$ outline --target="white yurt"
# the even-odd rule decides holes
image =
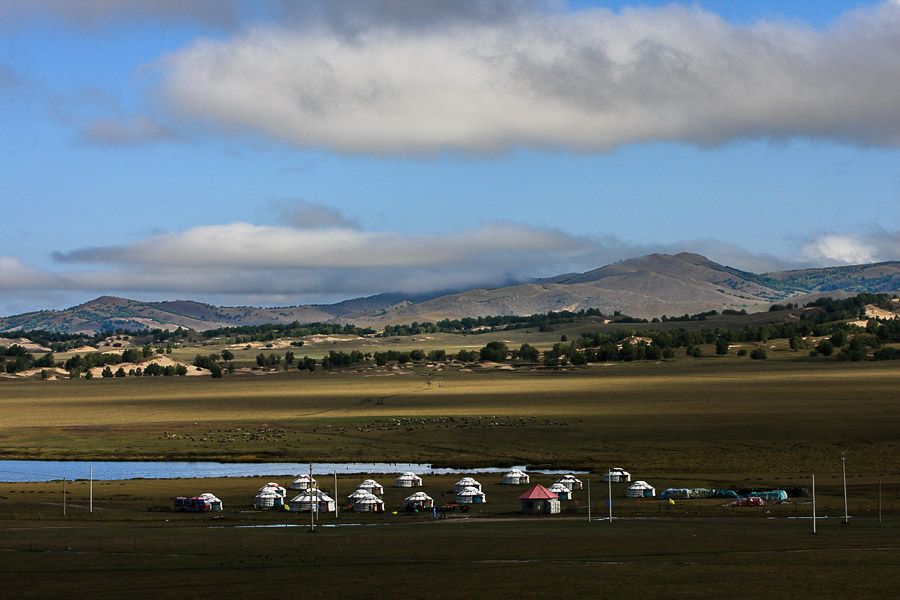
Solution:
[[[422,478],[412,472],[406,472],[395,479],[395,487],[420,487],[424,484]]]
[[[530,483],[530,476],[520,469],[513,469],[504,475],[502,479],[502,484],[513,485],[526,484]]]
[[[346,497],[348,504],[354,504],[358,500],[366,497],[373,494],[367,490],[360,488],[358,488]]]
[[[474,488],[480,492],[482,487],[481,483],[470,477],[464,477],[454,484],[453,489],[454,493],[458,493],[467,488]]]
[[[285,504],[286,489],[273,481],[260,488],[254,500],[254,507],[259,509],[278,508]]]
[[[456,502],[460,504],[486,503],[486,494],[476,487],[465,487],[457,492],[456,498]]]
[[[631,475],[621,467],[615,467],[603,475],[602,480],[605,482],[619,483],[618,482],[631,482]]]
[[[556,483],[561,483],[573,491],[580,490],[582,489],[582,482],[573,475],[569,474],[557,479]]]
[[[572,500],[572,493],[571,489],[561,483],[557,482],[548,487],[549,491],[557,495],[559,500]]]
[[[307,490],[302,492],[289,501],[289,506],[290,510],[296,512],[309,512],[313,510],[320,512],[334,512],[336,508],[336,501],[323,492],[316,490],[313,491]]]
[[[368,479],[357,485],[357,489],[363,489],[373,494],[378,495],[383,495],[383,486],[376,481],[372,479]]]
[[[423,492],[417,492],[407,497],[404,501],[404,510],[419,510],[433,507],[433,498]]]
[[[312,476],[307,474],[303,474],[294,479],[290,485],[290,489],[297,490],[304,490],[313,488],[317,487],[317,482]]]
[[[359,497],[354,500],[350,506],[350,509],[354,512],[384,512],[384,502],[371,493],[366,492],[364,496]]]
[[[210,510],[217,511],[223,510],[223,504],[221,500],[211,493],[203,493],[198,497],[206,500],[210,505]]]
[[[655,488],[644,481],[636,481],[626,489],[626,497],[640,498],[643,497],[653,497],[657,494]]]

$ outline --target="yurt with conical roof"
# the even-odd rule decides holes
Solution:
[[[482,488],[482,484],[473,478],[469,477],[464,477],[454,484],[453,489],[454,492],[457,493],[467,488],[474,488],[480,492]]]
[[[504,474],[501,483],[507,485],[515,485],[528,484],[530,481],[530,476],[520,469],[514,469]]]
[[[568,487],[561,483],[558,482],[553,484],[548,488],[550,492],[556,494],[558,500],[572,500],[572,491]]]
[[[295,490],[305,490],[317,487],[317,482],[310,474],[303,474],[293,480],[290,485],[290,489]]]
[[[542,485],[536,484],[528,491],[523,494],[519,497],[522,501],[522,512],[526,514],[556,514],[560,513],[560,502],[556,494]]]
[[[352,504],[359,499],[364,498],[372,494],[367,490],[358,488],[348,495],[346,497],[348,504]]]
[[[273,481],[260,488],[254,500],[254,507],[258,509],[269,509],[282,507],[285,503],[286,489]]]
[[[404,499],[404,509],[408,511],[421,510],[433,507],[433,498],[423,492],[417,492]]]
[[[619,483],[620,482],[631,482],[631,475],[621,467],[615,467],[603,475],[602,480],[605,482]]]
[[[422,478],[413,472],[406,472],[398,476],[395,482],[395,487],[405,488],[414,487],[420,487],[424,484]]]
[[[376,481],[372,479],[368,479],[357,485],[357,489],[362,489],[367,491],[375,495],[383,495],[384,491],[383,486]]]
[[[582,484],[581,480],[577,479],[573,474],[569,474],[557,479],[556,483],[561,483],[573,491],[580,490],[582,489]]]
[[[384,512],[384,502],[375,495],[362,490],[365,494],[358,497],[353,500],[349,507],[353,512]]]
[[[473,487],[466,487],[456,492],[456,502],[460,504],[476,504],[474,503],[482,504],[486,503],[486,495],[479,488]]]
[[[626,497],[636,498],[649,497],[654,497],[656,494],[656,489],[645,481],[636,481],[626,489]]]
[[[289,507],[292,512],[308,512],[312,511],[323,512],[334,512],[336,508],[336,501],[320,490],[305,490],[290,500]]]

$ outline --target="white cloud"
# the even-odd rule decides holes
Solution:
[[[62,289],[70,285],[64,278],[55,274],[26,265],[20,258],[9,256],[0,256],[0,290],[6,291],[23,290],[45,290]]]
[[[306,229],[234,223],[226,225],[198,226],[186,231],[158,236],[123,246],[88,248],[54,255],[61,262],[100,263],[188,268],[374,268],[462,266],[477,261],[491,261],[514,254],[521,256],[576,256],[590,249],[590,242],[558,231],[507,223],[497,223],[449,234],[408,235],[391,232],[369,232],[346,228]]]
[[[831,234],[823,234],[813,237],[804,244],[800,254],[802,259],[815,264],[857,264],[900,260],[900,232],[888,232],[881,229],[867,233]]]
[[[586,152],[602,151],[618,145],[651,140],[678,140],[706,146],[740,138],[820,138],[866,145],[900,145],[900,116],[895,105],[900,93],[900,6],[893,2],[848,14],[831,28],[819,31],[794,23],[762,23],[737,27],[698,7],[627,8],[618,13],[600,8],[571,12],[523,10],[517,15],[476,21],[447,18],[419,26],[376,23],[352,26],[353,34],[323,25],[298,28],[258,27],[224,41],[204,39],[168,56],[160,65],[164,75],[163,92],[169,106],[184,115],[215,122],[229,128],[262,132],[276,139],[304,147],[324,147],[343,152],[378,154],[425,154],[449,150],[493,152],[519,147],[563,148]]]

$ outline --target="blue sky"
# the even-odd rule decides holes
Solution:
[[[698,252],[722,263],[755,272],[900,259],[900,2],[717,0],[693,2],[432,1],[264,1],[0,0],[0,206],[4,215],[0,251],[0,315],[70,306],[106,293],[144,300],[193,299],[220,304],[287,305],[331,301],[383,292],[498,285],[510,279],[582,271],[648,252]]]

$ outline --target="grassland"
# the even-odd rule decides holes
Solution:
[[[435,521],[427,514],[320,515],[315,533],[309,532],[309,514],[251,510],[252,493],[267,479],[151,480],[94,483],[94,513],[88,512],[88,482],[68,483],[67,514],[62,516],[61,482],[0,484],[0,581],[6,594],[34,599],[74,594],[92,597],[243,597],[269,590],[315,597],[355,596],[387,593],[400,598],[460,598],[489,593],[498,598],[558,594],[561,587],[573,595],[619,593],[638,584],[649,595],[719,598],[761,594],[774,598],[801,597],[830,598],[883,597],[900,582],[895,558],[900,546],[898,511],[887,502],[881,523],[877,517],[876,488],[871,481],[851,483],[852,520],[843,525],[840,483],[827,479],[818,489],[818,533],[812,534],[808,499],[756,508],[729,509],[719,501],[685,501],[674,504],[620,499],[625,484],[613,486],[615,521],[599,521],[608,490],[595,479],[591,494],[594,520],[587,520],[587,490],[575,493],[580,502],[558,516],[526,516],[516,513],[522,486],[501,486],[497,475],[480,476],[489,502],[467,516],[457,513]],[[209,515],[149,512],[148,507],[171,504],[173,495],[215,491],[225,502],[224,520]],[[453,497],[450,488],[457,477],[425,477],[425,490],[438,500]],[[385,487],[386,505],[395,509],[408,491]],[[361,477],[342,476],[338,485],[346,494]],[[900,487],[891,485],[884,495],[896,498]],[[548,484],[552,476],[535,477]],[[389,487],[391,478],[378,478]]]
[[[776,347],[765,362],[730,356],[648,363],[626,363],[565,370],[427,365],[236,376],[223,378],[139,378],[46,381],[0,380],[0,457],[29,459],[200,459],[242,461],[409,461],[464,466],[539,464],[592,471],[594,516],[606,510],[606,491],[597,474],[617,464],[658,487],[808,487],[811,472],[817,477],[819,533],[811,535],[808,498],[752,509],[732,509],[712,500],[666,503],[623,500],[624,486],[613,487],[615,522],[587,521],[587,491],[557,517],[527,517],[517,514],[519,487],[499,485],[499,476],[482,476],[489,502],[472,513],[434,521],[426,515],[392,514],[406,493],[386,487],[387,514],[322,516],[316,534],[307,533],[308,516],[251,509],[252,495],[268,478],[94,482],[94,513],[88,512],[88,483],[68,482],[66,516],[62,515],[62,483],[0,483],[0,583],[10,595],[41,598],[72,594],[106,597],[244,597],[274,589],[320,597],[390,594],[405,598],[461,598],[489,593],[497,597],[633,593],[710,598],[755,594],[825,598],[884,597],[900,583],[895,557],[900,547],[899,367],[890,363],[847,363],[804,357]],[[172,496],[212,491],[226,502],[225,519],[147,510],[171,505]],[[440,503],[452,501],[452,477],[426,479],[426,490]],[[840,454],[846,454],[851,524],[844,525]],[[339,499],[364,477],[341,476]],[[235,359],[249,363],[259,348],[250,348]],[[878,482],[882,482],[882,519],[878,518]],[[432,339],[409,343],[446,348]],[[332,343],[345,351],[353,341]],[[393,478],[375,476],[388,487]]]

